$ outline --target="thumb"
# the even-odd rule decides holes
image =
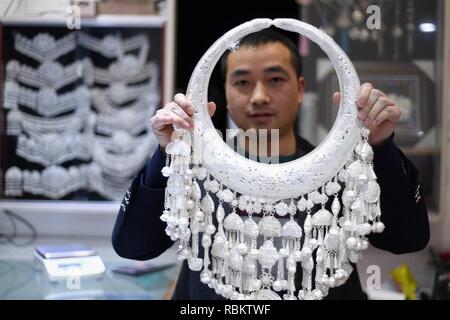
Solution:
[[[338,108],[340,103],[341,96],[340,92],[335,92],[333,95],[332,101],[333,99],[333,105]]]
[[[211,117],[213,116],[216,110],[216,104],[213,102],[209,102],[208,104],[208,108],[209,114]]]

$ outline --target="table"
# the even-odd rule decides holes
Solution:
[[[43,299],[52,300],[82,299],[95,300],[155,300],[170,299],[171,294],[171,290],[180,268],[180,264],[175,264],[166,269],[138,276],[125,275],[116,273],[110,269],[118,264],[105,262],[106,271],[102,276],[93,278],[81,278],[79,282],[70,281],[50,282],[46,276],[37,266],[36,262],[32,260],[21,261],[19,260],[0,260],[0,300],[6,299],[11,300],[39,300]]]

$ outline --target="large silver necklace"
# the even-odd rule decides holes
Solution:
[[[373,168],[373,153],[368,141],[369,130],[361,125],[357,118],[356,100],[360,83],[354,68],[348,57],[328,35],[313,26],[294,19],[256,19],[241,25],[228,32],[212,45],[198,63],[189,82],[187,96],[195,108],[193,133],[177,128],[172,140],[167,147],[168,161],[162,172],[168,179],[165,198],[165,210],[160,218],[167,223],[166,233],[174,240],[180,239],[178,259],[187,259],[189,269],[200,272],[200,280],[221,296],[231,299],[297,299],[318,300],[327,295],[329,289],[344,284],[353,270],[349,262],[356,263],[368,245],[367,235],[371,232],[383,232],[379,202],[380,191]],[[207,87],[215,64],[227,49],[236,47],[243,36],[271,26],[298,33],[317,43],[328,55],[337,73],[342,94],[342,99],[337,118],[329,134],[315,150],[295,161],[274,165],[252,161],[238,154],[225,143],[215,130],[207,110]],[[236,212],[237,208],[246,209],[248,216],[244,220]],[[294,279],[298,272],[302,273],[301,287],[296,286]],[[257,224],[252,217],[253,213],[262,213],[262,217]],[[328,199],[332,199],[331,211],[325,208]],[[204,256],[199,256],[199,244],[204,248]],[[304,217],[303,227],[298,224],[300,215]],[[217,204],[212,200],[213,195],[219,200]],[[287,293],[281,296],[277,293],[283,290]],[[217,221],[217,225],[213,224],[213,215]],[[201,183],[205,191],[201,192]]]

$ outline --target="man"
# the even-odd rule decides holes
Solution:
[[[236,50],[225,55],[222,61],[222,67],[225,77],[225,88],[229,115],[240,129],[279,129],[279,162],[290,161],[311,151],[314,147],[295,133],[294,122],[298,113],[298,107],[303,101],[305,81],[301,73],[301,61],[295,46],[290,40],[274,30],[268,29],[244,37]],[[386,227],[385,232],[369,236],[370,243],[379,248],[395,253],[406,253],[421,250],[427,245],[429,238],[429,228],[427,211],[422,197],[416,195],[420,189],[417,179],[417,170],[393,143],[393,134],[400,117],[399,107],[383,93],[366,83],[362,85],[357,102],[359,119],[372,130],[368,141],[374,149],[374,166],[382,192],[381,197],[382,220]],[[164,150],[170,140],[174,125],[188,129],[193,129],[193,107],[184,95],[178,93],[173,102],[167,104],[155,114],[150,123],[160,145],[149,162],[137,176],[126,194],[113,231],[113,247],[120,256],[138,260],[146,260],[158,256],[173,244],[165,232],[165,225],[159,218],[163,209],[166,180],[160,172],[166,161]],[[184,261],[174,295],[174,299],[220,299],[213,290],[200,282],[199,272],[190,271]],[[331,289],[327,299],[365,299],[356,269],[343,286]],[[216,107],[214,103],[208,103],[210,114],[214,113]],[[335,105],[339,102],[340,94],[336,92],[333,98]],[[237,147],[248,151],[248,146],[244,143]]]

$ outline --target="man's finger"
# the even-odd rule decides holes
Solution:
[[[366,104],[359,112],[359,117],[362,122],[363,120],[366,125],[368,121],[367,117],[373,107],[379,98],[384,95],[380,90],[376,89],[372,89],[369,96],[368,100]]]
[[[378,115],[383,109],[390,105],[395,105],[393,101],[386,97],[384,96],[380,96],[370,111],[366,119],[366,124],[370,124]]]
[[[156,129],[160,129],[167,125],[176,125],[182,128],[189,129],[191,128],[191,125],[185,120],[179,116],[177,114],[166,109],[161,109],[161,111],[156,115],[152,118],[151,123],[152,128]]]
[[[181,107],[184,112],[191,116],[192,116],[194,112],[194,108],[185,95],[181,93],[179,93],[174,96],[174,101]]]
[[[172,103],[167,104],[164,109],[168,110],[170,112],[174,113],[191,125],[193,128],[194,122],[193,124],[193,119],[182,109],[180,105],[174,102],[170,102]]]
[[[360,93],[357,101],[357,105],[360,109],[361,108],[365,107],[367,103],[371,92],[373,88],[372,84],[368,83],[364,83],[361,87]]]
[[[401,113],[400,109],[396,106],[389,106],[385,108],[380,112],[372,123],[372,125],[376,126],[387,120],[395,123],[399,121],[401,114]]]

